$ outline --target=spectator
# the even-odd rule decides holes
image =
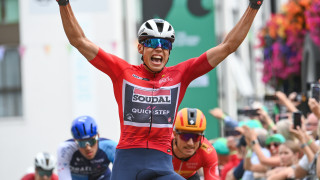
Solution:
[[[267,180],[284,180],[287,178],[293,177],[293,174],[289,174],[285,171],[288,171],[288,167],[289,167],[296,164],[297,163],[299,159],[300,149],[299,145],[293,141],[291,141],[289,140],[280,145],[279,148],[280,166],[276,167],[275,168],[268,171],[266,175],[267,176]]]

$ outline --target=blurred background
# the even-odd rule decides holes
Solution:
[[[70,45],[64,33],[57,3],[53,0],[0,0],[0,141],[2,145],[0,153],[0,179],[19,179],[32,168],[35,155],[42,150],[55,155],[58,144],[71,137],[70,129],[72,120],[78,116],[89,115],[96,119],[99,127],[100,136],[119,141],[120,129],[117,106],[113,93],[113,87],[110,78],[89,64],[81,54]],[[186,107],[197,107],[205,113],[208,122],[206,135],[208,139],[224,136],[220,122],[208,113],[211,108],[220,107],[229,115],[235,119],[239,119],[238,109],[247,106],[251,106],[253,102],[264,100],[264,96],[280,90],[288,94],[294,91],[307,97],[309,82],[315,82],[320,76],[320,23],[314,19],[320,17],[319,12],[311,6],[319,0],[265,0],[246,39],[236,52],[231,55],[214,70],[192,82],[179,109]],[[248,0],[119,0],[96,0],[92,1],[78,0],[70,0],[74,12],[87,37],[107,52],[114,54],[133,64],[141,64],[140,56],[137,51],[137,30],[144,21],[153,18],[161,18],[170,22],[176,30],[176,38],[168,65],[171,66],[190,58],[199,56],[210,48],[219,44],[238,21],[248,6]]]

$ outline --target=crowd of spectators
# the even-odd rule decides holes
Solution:
[[[280,91],[274,93],[273,104],[282,110],[276,113],[265,106],[263,101],[259,107],[248,107],[250,114],[245,114],[246,118],[240,121],[232,118],[220,108],[215,108],[210,110],[210,114],[220,120],[224,125],[224,135],[226,136],[211,140],[218,155],[221,180],[290,180],[296,179],[311,180],[320,178],[320,161],[317,160],[320,153],[319,142],[320,127],[318,122],[320,118],[320,104],[316,99],[311,97],[307,98],[307,104],[309,111],[301,110],[299,102],[296,100],[297,92],[287,95]],[[301,114],[301,118],[294,118],[295,114]],[[296,127],[294,119],[301,121]]]

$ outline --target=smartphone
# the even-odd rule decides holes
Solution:
[[[314,84],[311,84],[311,97],[313,98],[318,102],[320,102],[320,84],[316,83],[312,83]]]
[[[258,110],[259,109],[238,109],[238,113],[239,115],[250,116],[258,116],[259,115]]]
[[[264,98],[265,101],[271,101],[278,100],[278,98],[274,95],[265,95]]]
[[[296,111],[298,112],[293,112],[293,119],[294,129],[297,129],[298,125],[301,129],[301,117],[302,115],[300,111]]]

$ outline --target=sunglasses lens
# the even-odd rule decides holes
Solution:
[[[189,141],[189,140],[191,137],[194,142],[198,142],[200,140],[201,136],[202,135],[190,133],[180,133],[180,138],[185,141]]]
[[[277,148],[279,145],[279,143],[272,143],[268,145],[267,144],[267,148],[271,148],[269,147],[273,146]]]
[[[143,44],[146,47],[154,48],[161,47],[163,49],[171,50],[172,48],[172,44],[169,40],[163,39],[148,39],[144,41]]]
[[[52,175],[52,171],[38,170],[38,174],[42,177],[45,176],[50,177]]]
[[[95,145],[96,141],[97,143],[97,138],[92,138],[88,140],[85,140],[77,141],[77,145],[78,144],[80,148],[84,148],[88,145],[91,146]]]

